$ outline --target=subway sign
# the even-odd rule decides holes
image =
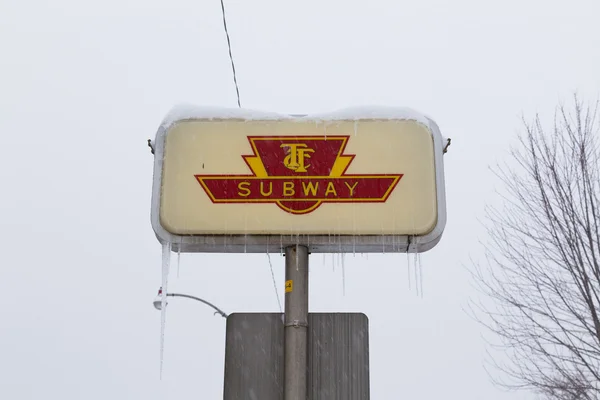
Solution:
[[[169,242],[180,251],[197,252],[261,252],[276,251],[289,244],[306,244],[315,252],[386,251],[390,252],[427,251],[440,240],[446,220],[443,169],[443,140],[435,123],[420,114],[402,109],[344,110],[330,115],[297,117],[236,110],[198,109],[173,110],[162,123],[155,140],[155,164],[152,209],[152,226],[161,243]]]

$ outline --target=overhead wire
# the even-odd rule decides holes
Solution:
[[[221,4],[223,21],[224,28],[227,40],[229,55],[230,60],[233,74],[233,78],[236,91],[238,108],[241,108],[241,105],[239,89],[237,81],[237,77],[236,72],[235,65],[232,54],[230,37],[227,26],[225,8],[223,0],[220,0]]]
[[[235,87],[238,107],[241,108],[241,104],[239,88],[237,80],[237,76],[236,72],[235,65],[232,53],[230,36],[228,31],[226,17],[226,13],[224,4],[224,0],[220,0],[223,20],[223,24],[226,36],[227,42],[230,61],[233,75],[233,79]],[[272,278],[278,305],[281,312],[283,312],[282,306],[278,291],[272,263],[271,261],[270,254],[267,252],[268,261]]]
[[[283,312],[281,301],[279,295],[277,288],[276,280],[274,274],[273,267],[270,256],[270,255],[267,249],[267,256],[270,268],[271,275],[274,287],[277,300],[280,312]]]

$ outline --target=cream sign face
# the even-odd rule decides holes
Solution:
[[[243,251],[262,252],[286,245],[283,241],[312,241],[311,251],[342,251],[358,245],[361,251],[383,251],[410,251],[411,241],[416,250],[424,251],[429,243],[439,240],[445,221],[445,214],[441,138],[434,123],[421,115],[408,115],[402,110],[404,117],[379,117],[371,111],[369,117],[324,116],[319,118],[278,116],[234,110],[210,110],[196,109],[168,117],[157,134],[155,176],[153,199],[153,227],[159,239],[185,251]]]

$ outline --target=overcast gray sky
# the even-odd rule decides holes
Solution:
[[[145,144],[173,104],[187,102],[201,105],[236,106],[219,0],[0,1],[0,130],[1,230],[0,287],[4,304],[0,312],[0,394],[6,399],[217,399],[222,395],[225,321],[198,303],[174,298],[168,310],[163,381],[159,380],[160,313],[150,303],[160,285],[160,247],[149,224],[153,158]],[[575,90],[590,98],[600,90],[600,4],[597,0],[415,1],[325,1],[225,0],[243,107],[287,113],[325,112],[343,107],[367,104],[411,107],[432,117],[453,143],[445,158],[448,222],[442,242],[423,256],[423,299],[408,287],[406,255],[345,256],[345,295],[343,295],[341,263],[320,255],[311,256],[310,311],[362,311],[370,317],[371,399],[450,399],[475,400],[533,399],[532,395],[505,393],[491,385],[483,368],[485,350],[480,327],[461,310],[473,292],[463,265],[480,253],[478,239],[486,240],[479,224],[485,202],[495,202],[493,179],[486,166],[505,155],[525,112],[526,117],[539,110],[549,117],[555,104]],[[179,279],[174,261],[169,290],[202,296],[228,311],[278,311],[266,255],[182,255]],[[272,255],[279,291],[283,292],[283,257]]]

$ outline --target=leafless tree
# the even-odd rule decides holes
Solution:
[[[517,146],[512,149],[510,160],[495,170],[503,184],[502,205],[487,208],[486,225],[490,241],[485,244],[486,254],[484,262],[475,262],[472,271],[474,281],[483,294],[471,309],[478,320],[493,332],[490,352],[493,370],[487,369],[499,384],[509,387],[524,388],[536,391],[541,398],[561,400],[583,400],[600,399],[600,156],[599,148],[600,134],[597,117],[598,103],[586,105],[575,96],[573,107],[559,106],[556,110],[552,128],[545,129],[538,114],[532,123],[524,122],[524,131]]]

